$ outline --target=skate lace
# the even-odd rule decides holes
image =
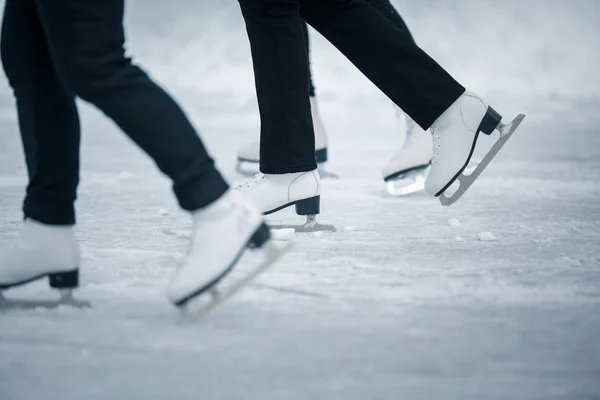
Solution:
[[[432,126],[431,128],[431,132],[433,140],[433,155],[431,163],[436,164],[438,159],[439,153],[441,147],[441,143],[440,128],[436,126]]]
[[[235,187],[235,190],[250,189],[251,189],[257,186],[264,178],[264,174],[260,173],[258,174],[257,174],[252,178],[243,183],[240,184]]]

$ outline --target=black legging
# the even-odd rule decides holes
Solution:
[[[414,43],[414,39],[407,25],[400,15],[389,0],[365,0],[376,9],[396,26],[401,31],[409,37]],[[307,53],[307,57],[309,64],[309,81],[310,87],[309,92],[311,97],[315,97],[316,94],[312,76],[312,72],[310,66],[310,42],[308,32],[308,25],[304,22],[303,27]]]

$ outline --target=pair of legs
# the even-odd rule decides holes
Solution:
[[[80,124],[75,98],[79,97],[93,104],[116,123],[123,131],[155,161],[159,169],[172,179],[175,193],[182,208],[191,211],[204,207],[223,195],[228,187],[192,126],[178,105],[125,55],[123,24],[124,0],[51,1],[47,0],[6,0],[1,45],[3,66],[16,98],[20,129],[30,180],[23,208],[25,216],[44,223],[68,225],[75,223],[74,203],[79,179]]]
[[[304,42],[306,50],[306,57],[308,64],[308,75],[310,103],[313,122],[315,141],[315,157],[317,163],[325,163],[328,159],[327,149],[328,145],[327,135],[319,114],[316,97],[316,91],[311,68],[310,38],[308,24],[304,21],[302,24],[302,31],[304,35]],[[412,35],[405,22],[389,0],[364,0],[371,6],[387,19],[401,32],[414,42]],[[244,145],[238,151],[238,162],[260,163],[259,150],[259,141],[255,141]],[[243,172],[243,170],[238,167],[239,172]],[[407,133],[412,131],[409,129]]]
[[[315,169],[313,130],[310,111],[308,62],[302,25],[303,20],[307,22],[335,46],[396,104],[424,129],[428,129],[437,118],[464,93],[465,89],[440,66],[416,45],[410,36],[402,32],[388,19],[364,0],[239,0],[246,24],[252,52],[261,122],[261,137],[260,168],[263,173],[272,174],[300,172]]]
[[[440,196],[459,176],[467,167],[480,131],[489,134],[501,127],[501,117],[478,96],[469,92],[388,19],[364,0],[239,0],[251,46],[261,124],[260,151],[260,170],[264,175],[240,187],[264,212],[268,213],[310,198],[318,202],[320,188],[314,151],[315,143],[309,96],[310,87],[306,49],[302,25],[304,20],[319,32],[337,48],[402,110],[424,130],[432,128],[433,142],[432,168],[425,182],[425,189],[430,195]],[[502,131],[506,137],[514,131],[515,126]],[[460,197],[472,181],[456,196],[451,202]],[[277,200],[265,200],[280,196]],[[318,214],[318,206],[312,210]],[[488,159],[478,173],[487,165]]]
[[[25,219],[21,239],[34,248],[25,253],[9,252],[0,259],[0,289],[16,286],[47,275],[53,287],[77,287],[79,255],[72,228],[76,221],[74,206],[79,178],[80,123],[75,98],[79,97],[93,104],[111,119],[154,160],[159,169],[172,180],[175,194],[181,207],[193,213],[195,226],[194,251],[213,261],[203,263],[204,272],[191,277],[185,273],[199,267],[193,259],[182,267],[172,283],[170,294],[174,303],[180,303],[213,283],[214,279],[229,269],[248,242],[257,247],[266,241],[268,229],[255,209],[236,194],[232,194],[196,132],[178,105],[125,55],[123,18],[124,14],[124,0],[6,0],[1,41],[1,54],[4,69],[15,95],[20,129],[29,177],[29,182],[23,208]],[[211,243],[218,239],[218,231],[234,240],[229,247]],[[209,253],[219,252],[216,256],[209,257]]]

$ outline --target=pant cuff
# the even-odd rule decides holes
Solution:
[[[217,200],[229,189],[229,185],[218,171],[215,169],[212,171],[201,175],[179,186],[174,186],[174,190],[179,203],[180,207],[187,211],[191,212],[207,206]]]
[[[465,93],[466,89],[457,83],[455,90],[446,92],[444,96],[436,99],[436,104],[424,113],[416,116],[416,118],[412,116],[410,117],[424,130],[428,130],[439,117],[453,104]]]
[[[267,174],[280,174],[293,173],[313,171],[313,170],[317,169],[317,165],[315,161],[315,163],[302,165],[286,166],[274,166],[267,164],[260,164],[260,172]]]
[[[65,204],[61,202],[49,201],[45,199],[26,198],[23,204],[23,212],[25,218],[29,218],[44,224],[53,225],[75,225],[76,221],[75,210],[73,204]]]

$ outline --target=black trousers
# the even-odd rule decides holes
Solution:
[[[415,41],[407,25],[400,15],[389,0],[365,0],[376,9],[406,35],[412,40]],[[309,97],[316,97],[316,89],[312,74],[310,58],[310,42],[308,32],[308,27],[306,23],[302,24],[306,47],[307,53],[309,76]]]
[[[206,206],[221,196],[229,188],[209,156],[199,137],[179,106],[138,67],[125,57],[123,20],[124,0],[6,0],[1,39],[1,55],[4,69],[15,95],[20,128],[29,176],[29,183],[23,206],[24,216],[47,224],[70,225],[75,223],[74,205],[79,178],[80,125],[75,100],[77,96],[93,104],[109,117],[138,145],[155,161],[159,169],[172,179],[174,191],[182,208],[190,211]]]
[[[238,0],[244,17],[252,54],[261,124],[260,168],[262,172],[275,174],[307,171],[316,168],[314,149],[314,134],[310,110],[307,54],[302,26],[303,19],[324,36],[396,104],[423,128],[427,129],[444,111],[464,93],[465,89],[438,64],[416,45],[412,39],[364,0]]]

